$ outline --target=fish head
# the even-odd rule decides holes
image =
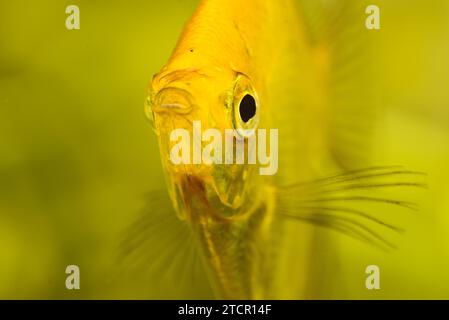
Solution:
[[[161,156],[170,195],[179,216],[185,220],[200,212],[215,215],[220,218],[232,217],[247,211],[249,206],[253,205],[259,177],[257,163],[248,163],[249,153],[254,152],[255,144],[249,142],[250,138],[254,138],[259,124],[260,104],[257,93],[250,78],[242,73],[217,69],[205,71],[197,69],[168,70],[164,69],[154,77],[150,87],[146,108],[146,113],[152,122],[158,139]],[[206,210],[198,210],[199,205]]]

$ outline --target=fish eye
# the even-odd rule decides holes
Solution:
[[[259,123],[259,114],[260,114],[258,97],[249,78],[243,74],[239,74],[235,81],[234,89],[232,93],[232,113],[232,123],[234,128],[241,137],[249,137],[253,135]]]
[[[256,115],[256,108],[257,110],[256,102],[253,96],[249,94],[246,94],[243,98],[240,103],[239,109],[240,117],[244,123],[246,123]]]

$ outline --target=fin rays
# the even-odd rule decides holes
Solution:
[[[357,203],[374,203],[397,206],[414,211],[418,210],[418,204],[411,202],[385,197],[375,196],[365,193],[369,191],[408,187],[415,188],[427,188],[427,184],[417,180],[427,175],[425,173],[407,170],[400,166],[377,166],[363,169],[352,170],[311,181],[283,186],[278,189],[279,209],[279,214],[290,219],[298,220],[334,230],[347,235],[351,237],[376,246],[384,250],[395,249],[395,245],[389,241],[380,233],[375,231],[372,226],[400,234],[405,230],[372,215],[361,209],[352,207]]]
[[[167,279],[181,287],[188,288],[200,281],[204,281],[204,270],[194,237],[190,228],[176,216],[166,192],[162,191],[157,191],[149,194],[142,216],[135,221],[132,225],[128,227],[120,240],[117,257],[121,272],[140,274],[144,281],[147,276],[151,277],[151,282],[160,279]]]

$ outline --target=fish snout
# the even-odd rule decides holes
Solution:
[[[161,90],[155,97],[153,103],[153,112],[157,114],[167,113],[172,114],[172,113],[184,115],[190,113],[192,109],[193,103],[193,98],[189,92],[183,89],[174,87],[169,87]]]

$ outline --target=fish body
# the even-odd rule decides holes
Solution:
[[[291,98],[281,100],[278,95],[283,93],[271,89],[279,82],[297,82],[293,85],[299,87],[299,76],[285,71],[288,66],[300,59],[293,54],[300,54],[304,59],[302,73],[311,68],[304,61],[310,61],[296,6],[295,1],[233,1],[211,0],[202,2],[185,29],[168,63],[153,79],[150,92],[156,130],[160,140],[161,152],[171,195],[178,213],[193,229],[204,252],[206,263],[219,297],[230,298],[252,299],[269,297],[277,270],[275,262],[279,260],[275,253],[276,234],[280,234],[279,223],[274,222],[276,197],[274,189],[274,178],[259,175],[253,165],[187,165],[176,168],[168,161],[170,131],[180,127],[190,130],[193,121],[200,120],[204,128],[217,128],[223,131],[233,127],[232,114],[234,96],[238,90],[254,92],[259,102],[260,122],[258,128],[276,128],[276,108],[285,107],[287,100],[294,103]],[[167,110],[164,105],[175,105],[183,102],[182,110]],[[292,91],[288,95],[299,94]],[[291,112],[300,112],[291,108]]]
[[[153,79],[150,86],[147,110],[158,136],[162,161],[167,179],[168,190],[177,214],[191,229],[201,250],[208,275],[217,297],[237,299],[294,298],[305,298],[313,230],[308,226],[288,223],[279,217],[279,211],[285,210],[281,203],[283,194],[289,194],[279,186],[299,181],[310,181],[318,178],[324,168],[337,170],[349,158],[350,140],[337,140],[336,118],[346,120],[345,114],[357,115],[365,87],[359,78],[345,82],[348,62],[352,52],[340,44],[357,43],[357,39],[347,41],[341,34],[337,40],[332,38],[332,29],[323,26],[337,22],[335,30],[347,36],[344,20],[335,20],[332,10],[324,11],[321,2],[285,0],[279,1],[257,0],[203,0],[187,24],[169,61]],[[257,164],[206,164],[201,162],[173,164],[170,157],[174,144],[172,132],[181,128],[192,134],[195,121],[201,121],[202,130],[217,129],[224,134],[227,129],[279,129],[279,172],[273,176],[260,175]],[[244,98],[249,95],[254,101],[256,112],[247,123],[237,114]],[[305,14],[316,4],[323,17]],[[186,145],[189,150],[204,147],[206,143],[202,141]],[[307,186],[292,189],[297,199]],[[334,8],[343,15],[346,7],[338,5]],[[307,220],[325,224],[326,220],[322,221],[306,216]],[[334,181],[348,181],[341,177]],[[246,147],[249,142],[243,138]]]

